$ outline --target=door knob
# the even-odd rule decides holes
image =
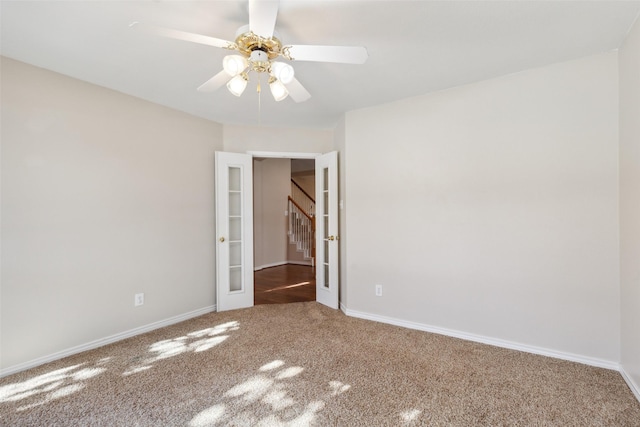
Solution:
[[[220,237],[219,240],[221,243],[225,241],[225,238],[224,237]]]
[[[328,237],[328,240],[332,241],[336,238],[332,235]]]

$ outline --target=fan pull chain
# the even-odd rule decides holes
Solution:
[[[258,74],[257,93],[258,91],[258,124],[261,125],[261,81],[260,83],[261,78],[261,74]]]

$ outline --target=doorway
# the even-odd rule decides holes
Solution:
[[[315,159],[266,158],[254,157],[253,162],[254,196],[254,258],[255,262],[254,281],[254,305],[316,301],[316,275],[314,262],[315,252]]]
[[[338,153],[334,151],[325,154],[299,153],[293,155],[284,153],[252,152],[246,154],[217,151],[215,155],[215,167],[216,183],[215,187],[217,244],[216,245],[216,286],[217,311],[223,311],[254,306],[254,271],[258,263],[254,263],[254,212],[253,207],[254,177],[253,158],[267,158],[290,159],[294,158],[315,159],[315,193],[316,197],[315,226],[316,301],[333,309],[339,309],[339,292],[338,271],[339,267],[338,244]],[[262,259],[262,267],[275,266],[269,264],[269,259],[275,252],[261,250],[261,254],[268,257]],[[275,210],[277,217],[273,227],[283,226],[283,211],[279,208]],[[260,178],[254,182],[269,190],[273,188]],[[272,232],[273,228],[262,223],[262,232]],[[292,218],[285,210],[285,217]]]

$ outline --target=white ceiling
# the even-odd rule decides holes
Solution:
[[[368,49],[369,59],[363,66],[294,61],[296,76],[313,97],[299,105],[288,99],[276,104],[267,90],[262,93],[260,116],[254,79],[241,98],[234,97],[224,87],[213,93],[200,93],[196,88],[221,70],[222,59],[229,51],[208,46],[143,34],[129,29],[129,22],[138,21],[231,40],[239,27],[248,23],[247,0],[209,1],[2,1],[0,5],[2,55],[221,123],[286,127],[333,128],[344,112],[405,98],[544,65],[577,58],[618,48],[640,12],[640,1],[323,1],[281,0],[276,27],[284,44],[363,45]]]

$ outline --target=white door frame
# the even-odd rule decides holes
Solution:
[[[217,311],[253,306],[253,302],[255,290],[253,284],[253,254],[255,242],[252,235],[253,225],[253,212],[251,212],[251,224],[246,226],[247,237],[250,236],[251,244],[250,254],[247,252],[244,257],[245,261],[241,264],[246,267],[250,267],[251,277],[247,276],[243,281],[244,284],[242,290],[230,292],[226,294],[239,294],[234,296],[233,301],[228,301],[226,306],[220,305],[221,279],[224,279],[224,275],[220,275],[219,256],[227,253],[225,245],[229,244],[226,228],[220,225],[218,216],[219,200],[216,203],[216,234],[219,234],[216,253],[216,299]],[[243,154],[237,152],[235,155],[239,157],[244,156],[249,156],[252,162],[255,158],[303,159],[316,159],[324,154],[320,153],[308,153],[265,151],[248,151]],[[315,300],[331,307],[338,304],[327,304],[326,299],[319,298],[317,294]],[[253,179],[247,180],[250,186],[247,190],[248,195],[253,194]],[[247,206],[252,205],[252,201],[247,201],[242,205]],[[234,153],[221,151],[221,153],[228,154],[233,157]],[[216,167],[218,167],[218,153],[216,153]],[[216,200],[221,196],[216,189]],[[319,269],[316,269],[316,282],[317,278]],[[334,265],[338,265],[336,260]],[[251,295],[249,300],[249,290]],[[337,279],[334,283],[337,285]],[[336,292],[336,301],[338,296]],[[218,183],[215,184],[217,189]],[[250,273],[246,271],[247,275]]]

